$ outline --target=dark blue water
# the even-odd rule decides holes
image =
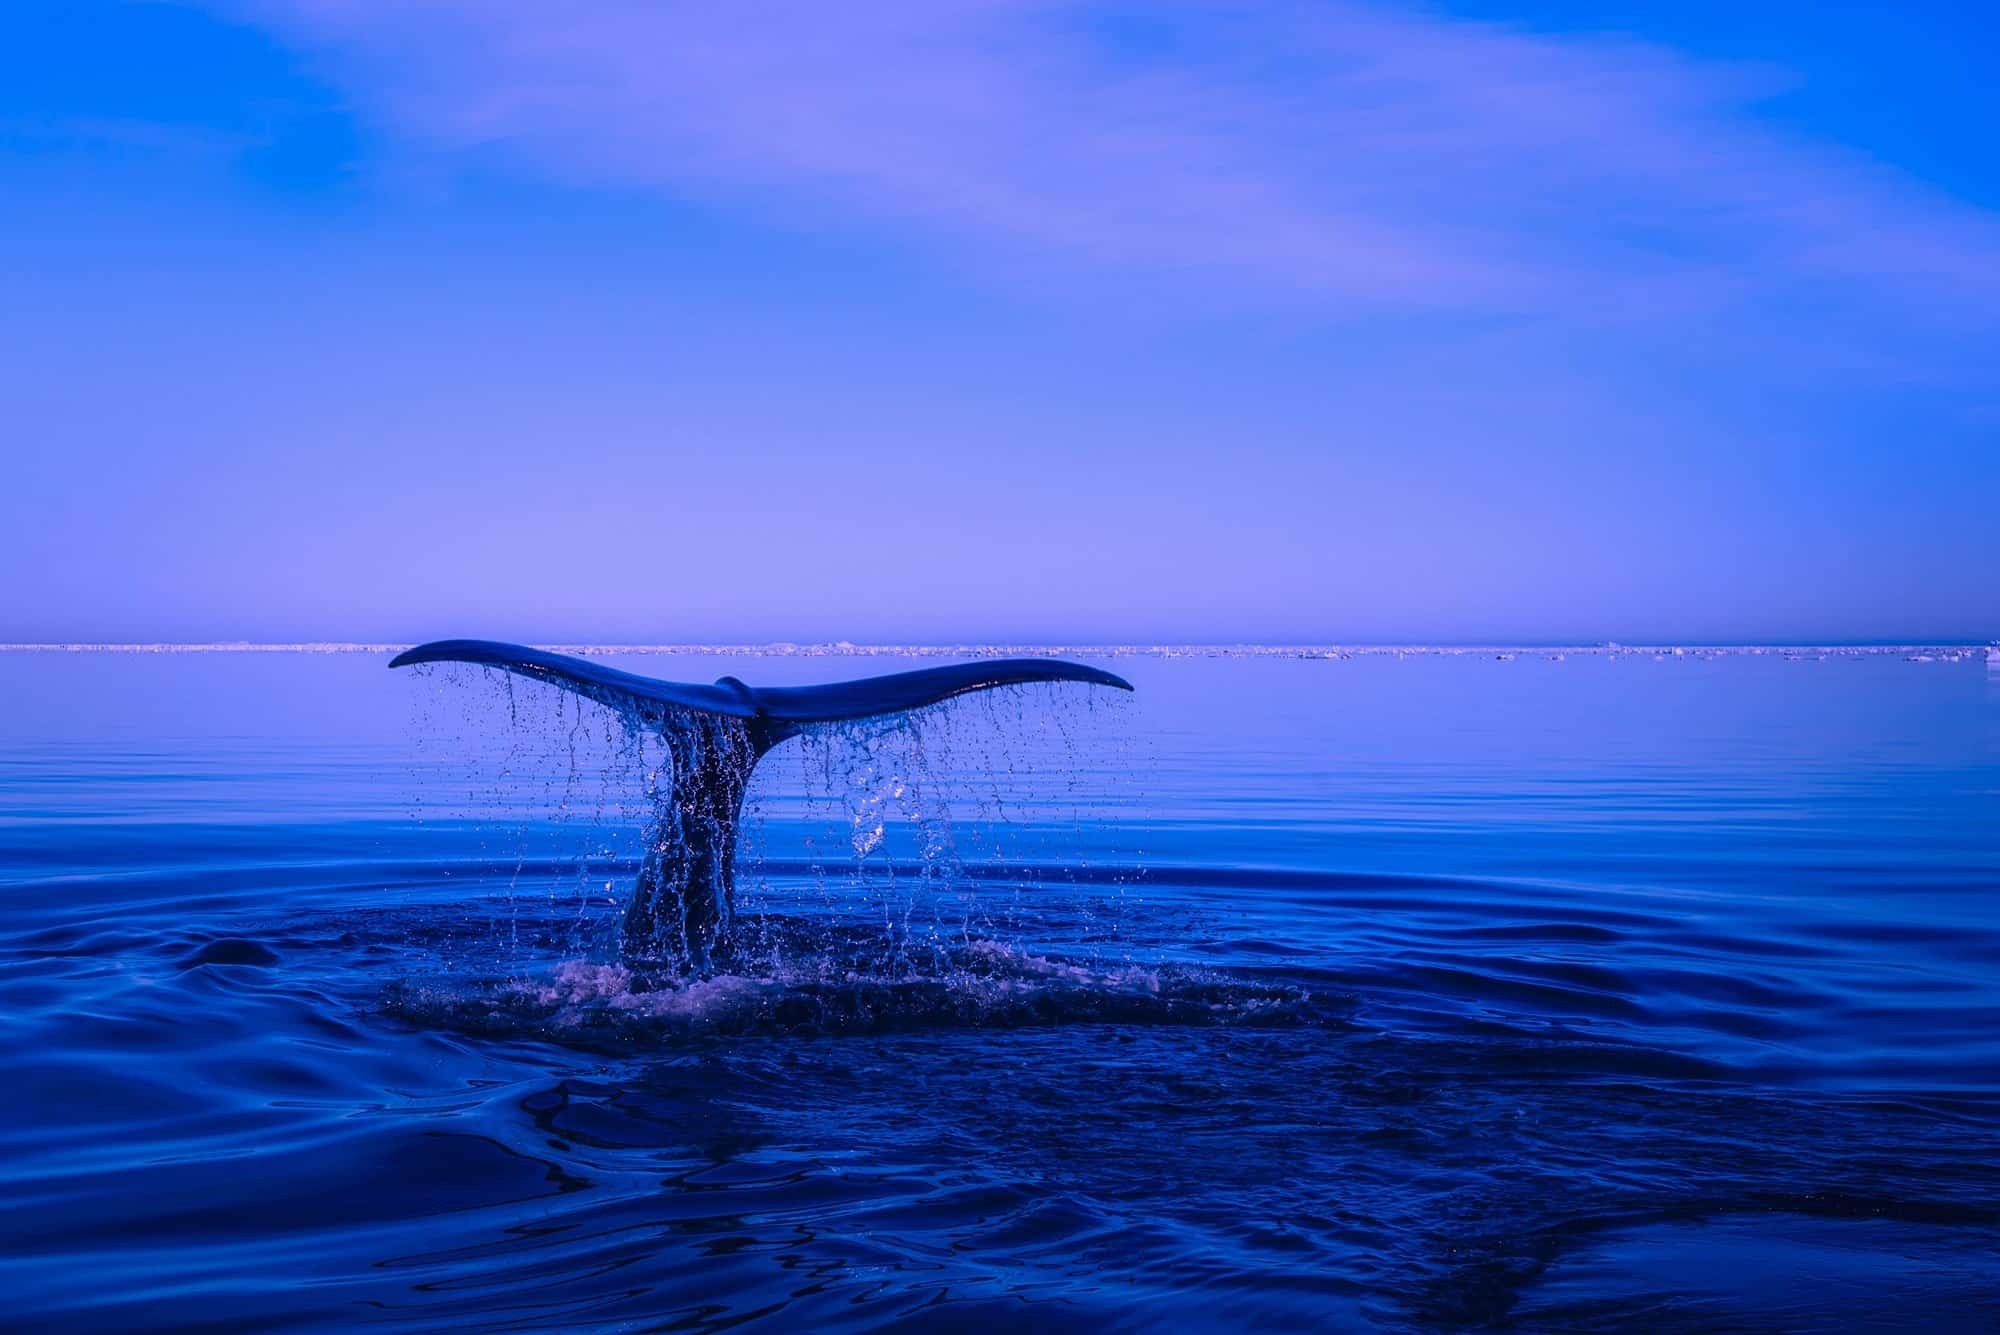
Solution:
[[[687,984],[618,959],[617,912],[636,861],[648,757],[596,706],[478,673],[392,674],[366,655],[0,655],[0,1285],[8,1324],[25,1328],[1117,1329],[2000,1330],[2000,674],[1975,661],[1466,657],[1322,661],[1118,658],[1135,697],[1053,686],[967,700],[904,728],[790,742],[759,770],[742,853],[746,951],[729,974]],[[620,660],[651,675],[800,682],[896,669],[907,662],[678,657]]]

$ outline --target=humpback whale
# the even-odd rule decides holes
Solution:
[[[970,692],[1024,683],[1073,681],[1131,691],[1128,681],[1101,669],[1054,659],[990,659],[821,685],[755,688],[729,675],[709,685],[664,681],[625,672],[579,658],[506,643],[461,639],[429,642],[394,656],[390,668],[453,661],[493,667],[563,688],[618,711],[628,722],[654,730],[663,738],[671,761],[672,785],[648,841],[637,884],[624,920],[626,950],[634,956],[698,971],[727,949],[732,914],[736,833],[749,780],[756,763],[776,746],[813,725],[882,717],[916,710]]]

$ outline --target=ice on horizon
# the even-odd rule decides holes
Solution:
[[[1503,662],[1523,658],[1557,661],[1579,658],[1719,659],[1733,657],[1777,657],[1796,662],[1848,658],[1899,657],[1916,663],[1958,663],[1983,659],[1989,667],[2000,669],[2000,640],[1990,644],[1800,645],[1630,645],[1613,642],[1584,645],[1392,645],[1370,644],[1284,645],[1256,644],[860,644],[842,641],[829,643],[701,644],[550,644],[536,647],[585,657],[620,656],[928,658],[1080,656],[1098,658],[1266,658],[1336,660],[1375,657],[1484,657]],[[411,647],[406,643],[322,642],[265,643],[238,641],[197,643],[140,643],[76,642],[0,644],[0,652],[171,654],[207,653],[392,654]]]

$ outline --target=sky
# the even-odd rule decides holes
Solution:
[[[869,0],[866,4],[496,0],[11,0],[0,29],[0,641],[416,640],[463,635],[545,642],[1790,642],[2000,638],[2000,134],[2000,7],[1957,4],[1299,3]]]

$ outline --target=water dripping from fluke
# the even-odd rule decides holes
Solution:
[[[624,952],[628,959],[695,977],[725,969],[736,946],[734,885],[737,836],[752,771],[770,750],[816,726],[896,718],[966,693],[1030,683],[1075,682],[1132,691],[1130,683],[1109,671],[1055,659],[994,659],[813,686],[757,688],[727,675],[711,685],[659,681],[573,657],[510,644],[476,640],[444,640],[422,645],[395,656],[389,667],[455,662],[498,668],[578,694],[616,711],[630,732],[659,737],[668,756],[667,772],[654,781],[643,860],[624,919]]]

